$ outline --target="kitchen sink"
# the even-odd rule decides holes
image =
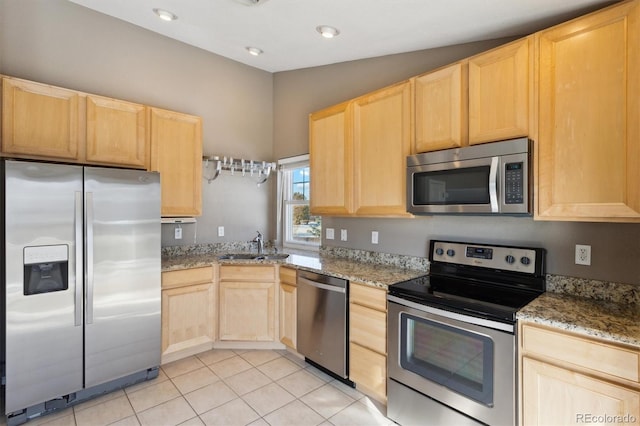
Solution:
[[[290,254],[282,253],[266,254],[260,255],[249,253],[226,253],[217,256],[219,260],[282,260],[288,258]]]
[[[276,253],[272,254],[269,254],[256,256],[254,259],[259,260],[281,260],[285,259],[289,257],[289,254],[283,253]]]
[[[218,258],[220,260],[251,260],[257,257],[257,255],[256,254],[244,253],[224,253],[226,254],[219,255]]]

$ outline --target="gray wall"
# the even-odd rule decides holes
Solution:
[[[203,149],[205,153],[259,160],[273,160],[273,75],[184,44],[63,0],[0,0],[0,73],[8,75],[201,116],[203,120]],[[197,223],[198,242],[249,240],[258,228],[268,236],[275,236],[272,197],[273,184],[258,188],[247,178],[230,177],[207,184],[203,182],[203,214]],[[192,244],[195,225],[185,225],[183,240],[173,241],[173,225],[163,225],[163,245]],[[218,238],[214,232],[220,224],[227,229],[225,238]]]
[[[543,247],[547,249],[547,271],[553,274],[640,285],[640,224],[583,223],[535,221],[531,218],[455,216],[429,216],[410,219],[383,219],[323,218],[323,228],[334,227],[337,240],[324,240],[326,246],[338,246],[425,257],[428,255],[428,240],[433,239],[446,239],[463,241]],[[586,244],[592,247],[592,266],[574,265],[575,244]],[[379,245],[371,244],[371,234],[374,230],[379,232]],[[347,229],[348,242],[339,241],[340,229]]]

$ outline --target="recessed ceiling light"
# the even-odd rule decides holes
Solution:
[[[249,53],[250,54],[254,56],[258,56],[264,52],[260,49],[256,47],[246,47],[246,49]]]
[[[340,31],[336,28],[331,26],[325,25],[321,25],[317,27],[316,26],[316,31],[318,31],[323,37],[327,38],[331,38],[335,37],[340,34]]]
[[[178,19],[178,17],[174,14],[173,13],[163,9],[158,8],[154,8],[153,11],[159,18],[165,21],[173,21]]]

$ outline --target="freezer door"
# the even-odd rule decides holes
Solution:
[[[82,245],[82,167],[13,161],[4,161],[5,246],[6,374],[5,411],[10,413],[81,389],[83,380],[82,283],[82,250],[77,251],[78,245]]]
[[[86,244],[85,267],[85,289],[86,297],[85,320],[85,386],[89,387],[155,366],[160,365],[161,333],[160,234],[160,187],[158,174],[139,171],[98,168],[85,168],[85,234]]]

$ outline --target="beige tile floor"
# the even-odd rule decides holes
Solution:
[[[384,416],[384,408],[358,391],[335,380],[287,351],[257,350],[212,350],[162,366],[158,378],[86,402],[60,412],[29,421],[25,426],[96,426],[109,425],[126,426],[221,425],[226,426],[249,425],[255,426],[270,425],[374,426],[395,424]]]

